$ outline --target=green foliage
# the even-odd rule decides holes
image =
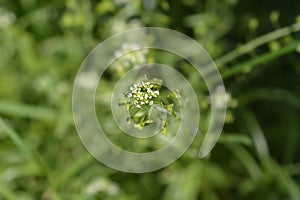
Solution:
[[[133,0],[73,0],[59,1],[17,0],[13,1],[5,0],[0,3],[0,199],[44,199],[122,199],[126,200],[145,199],[273,199],[300,199],[299,161],[300,129],[299,123],[300,113],[300,64],[299,55],[300,44],[299,1],[266,1],[210,0],[143,0],[139,1]],[[174,29],[190,36],[202,44],[215,61],[220,70],[229,94],[227,120],[220,140],[208,158],[199,160],[197,156],[203,138],[200,134],[186,153],[176,162],[162,170],[144,174],[128,174],[116,171],[101,164],[90,156],[78,138],[72,117],[71,106],[72,87],[75,75],[83,59],[93,47],[110,36],[119,32],[144,26],[156,26]],[[187,78],[195,90],[200,91],[198,98],[201,109],[201,120],[199,133],[206,132],[210,118],[210,113],[207,88],[188,63],[169,53],[151,50],[143,62],[155,62],[173,66]],[[125,72],[118,65],[107,72],[104,81],[99,85],[103,99],[98,99],[96,93],[96,108],[105,127],[118,133],[106,117],[110,111],[107,107],[114,83]],[[147,151],[148,147],[142,139],[133,144],[127,139],[117,136],[113,142],[123,141],[129,147],[137,145],[140,151]]]

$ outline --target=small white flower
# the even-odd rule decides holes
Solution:
[[[153,92],[154,94],[158,96],[159,95],[159,91],[157,90]]]
[[[154,101],[150,100],[159,96],[159,90],[156,88],[155,88],[153,84],[150,84],[150,82],[145,82],[141,81],[143,82],[136,83],[131,87],[129,88],[131,92],[130,91],[127,95],[128,98],[133,98],[133,104],[134,104],[136,108],[141,108],[141,106],[150,105],[152,105]]]

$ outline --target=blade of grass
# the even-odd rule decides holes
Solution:
[[[257,121],[255,116],[254,113],[249,110],[244,110],[244,112],[243,114],[247,128],[249,131],[253,139],[255,148],[260,159],[262,160],[266,157],[268,157],[269,153],[268,145],[263,132],[258,122]]]
[[[14,116],[27,117],[40,120],[49,121],[54,121],[56,118],[56,114],[52,109],[34,106],[29,105],[17,102],[15,102],[0,100],[0,113],[11,116]]]
[[[285,159],[285,163],[292,163],[295,157],[295,155],[297,151],[297,146],[299,143],[299,130],[300,130],[298,114],[290,113],[291,118],[288,118],[287,126],[288,128],[287,140],[286,144]],[[300,169],[299,170],[300,172]]]
[[[76,176],[76,174],[80,172],[81,170],[85,168],[89,165],[94,161],[93,157],[89,154],[87,154],[83,157],[82,157],[74,162],[71,166],[69,166],[67,171],[63,173],[58,172],[58,174],[61,174],[61,176],[57,177],[55,172],[53,175],[52,182],[55,188],[60,188],[65,185],[69,183],[72,178]]]
[[[252,178],[253,180],[257,180],[261,178],[262,174],[262,172],[259,166],[256,162],[254,158],[252,156],[242,145],[236,144],[230,144],[226,145],[228,149],[230,149],[233,153],[241,162],[247,170],[249,174]]]
[[[196,162],[186,166],[186,168],[181,170],[175,178],[169,183],[165,193],[164,194],[163,200],[167,200],[171,199],[175,200],[188,199],[190,200],[197,199],[197,193],[199,192],[199,188],[203,188],[201,186],[201,181],[198,181],[204,179],[204,173],[209,173],[208,171],[204,172],[205,167],[205,163],[201,162]],[[180,190],[179,191],[178,186],[180,186]]]
[[[218,141],[220,143],[236,143],[245,145],[249,146],[252,145],[252,140],[248,136],[240,134],[241,133],[223,133],[220,137]]]
[[[291,199],[296,200],[298,199],[300,195],[300,191],[298,186],[296,182],[292,179],[286,171],[279,166],[276,162],[271,159],[268,152],[268,148],[266,140],[258,122],[257,121],[253,113],[249,110],[245,110],[244,115],[244,117],[250,133],[252,135],[255,146],[261,163],[264,168],[265,174],[266,175],[270,174],[277,182],[280,185],[288,192]]]
[[[273,160],[269,159],[268,162],[269,170],[271,170],[273,175],[275,178],[278,184],[280,185],[289,193],[290,199],[294,200],[298,200],[300,196],[300,191],[299,186],[290,176],[287,171],[275,162]]]
[[[28,147],[22,139],[17,132],[16,132],[8,125],[3,121],[2,117],[0,117],[0,126],[7,135],[15,144],[26,157],[30,160],[34,162],[35,162],[35,158],[33,153]]]
[[[7,135],[25,156],[28,160],[36,164],[41,171],[42,172],[46,175],[48,174],[48,170],[47,166],[38,153],[31,150],[29,147],[15,130],[5,123],[1,116],[0,117],[0,127]]]

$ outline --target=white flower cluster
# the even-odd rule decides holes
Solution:
[[[139,44],[135,43],[125,43],[127,42],[123,43],[120,49],[114,52],[114,56],[118,59],[113,63],[112,68],[116,73],[116,75],[120,77],[121,76],[125,74],[128,70],[135,66],[146,63],[147,59],[147,57],[148,49],[142,49],[142,48]]]
[[[142,108],[142,106],[148,105],[152,105],[153,103],[153,99],[159,96],[159,91],[157,87],[149,82],[143,82],[143,81],[133,85],[133,87],[130,87],[130,91],[127,95],[128,98],[133,99],[133,104],[134,104],[136,108]]]
[[[212,93],[212,98],[213,102],[212,102],[215,107],[219,109],[220,108],[226,108],[226,106],[235,107],[237,106],[237,101],[232,98],[231,94],[224,90],[222,87],[218,86],[215,90],[213,94]],[[208,101],[210,101],[209,99]]]
[[[14,13],[7,10],[4,10],[1,6],[0,8],[0,29],[3,29],[14,23],[16,19],[16,15]]]
[[[126,42],[122,44],[121,49],[122,50],[118,50],[114,53],[116,57],[118,57],[122,56],[119,60],[123,62],[124,67],[129,68],[132,64],[136,65],[137,64],[144,64],[142,63],[146,62],[146,54],[148,53],[148,49],[140,49],[141,47],[139,44],[135,43],[126,43]],[[129,51],[134,51],[127,54],[123,55],[124,52],[128,52]]]

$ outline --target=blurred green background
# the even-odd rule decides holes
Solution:
[[[0,7],[0,199],[7,200],[20,199],[24,200],[35,199],[51,200],[58,199],[117,199],[132,200],[147,199],[181,200],[206,199],[210,200],[225,199],[300,199],[300,94],[300,0],[255,0],[251,1],[233,0],[104,0],[51,0],[47,1],[35,0],[0,0]],[[144,174],[129,174],[110,169],[91,157],[80,141],[74,126],[71,107],[73,82],[82,61],[98,43],[119,32],[145,26],[155,26],[173,29],[188,35],[202,44],[215,61],[223,77],[228,94],[228,109],[225,127],[219,142],[207,158],[201,160],[196,156],[201,145],[201,135],[179,160],[167,167],[158,171]],[[207,101],[207,92],[193,75],[191,68],[185,67],[182,72],[200,92],[199,98],[203,116],[201,129],[205,130],[206,119],[209,119],[209,105]],[[161,61],[171,56],[152,56],[152,60]],[[110,82],[115,79],[106,76],[107,90],[111,90]]]

